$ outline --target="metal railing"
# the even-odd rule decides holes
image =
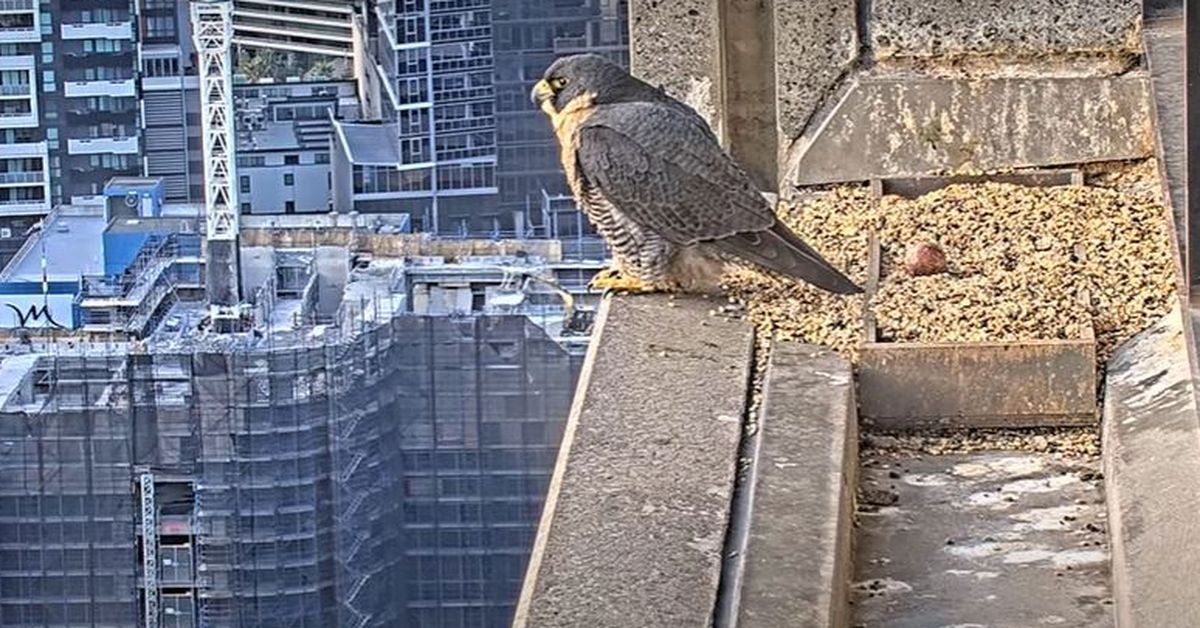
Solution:
[[[0,184],[29,183],[42,183],[45,179],[45,173],[40,172],[0,172]]]
[[[34,0],[0,0],[0,11],[34,11]]]

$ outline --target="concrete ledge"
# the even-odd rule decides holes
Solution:
[[[912,176],[945,171],[975,171],[1142,158],[1153,156],[1149,82],[1144,75],[1132,74],[1116,78],[1013,78],[970,80],[874,76],[859,79],[819,123],[814,122],[792,151],[786,171],[794,184],[805,185]]]
[[[600,309],[565,433],[514,620],[517,628],[664,626],[709,626],[715,607],[752,359],[753,331],[747,322],[709,316],[714,301],[677,297],[672,305],[664,295],[607,298]]]
[[[1162,320],[1121,347],[1109,362],[1103,418],[1103,445],[1115,609],[1118,628],[1152,628],[1171,626],[1200,626],[1200,600],[1195,583],[1200,582],[1200,463],[1200,412],[1197,407],[1194,339],[1188,314],[1179,305]]]
[[[851,543],[858,466],[855,385],[849,362],[830,351],[810,345],[776,342],[771,356],[760,417],[761,441],[753,470],[753,504],[737,626],[743,628],[829,628],[849,625],[848,589],[853,567]]]

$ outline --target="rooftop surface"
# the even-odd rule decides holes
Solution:
[[[47,264],[46,270],[49,281],[66,281],[77,280],[83,275],[98,275],[104,272],[102,236],[106,223],[101,213],[58,213],[51,216],[43,230],[31,237],[0,275],[0,281],[42,281],[42,250]]]

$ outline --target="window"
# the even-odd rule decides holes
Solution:
[[[285,186],[294,186],[294,174],[290,173],[285,173],[283,178]]]
[[[243,214],[251,214],[251,204],[247,202],[242,202],[244,203],[240,203],[240,212]]]
[[[243,194],[247,194],[251,193],[251,181],[249,176],[239,176],[239,192]]]
[[[87,39],[82,42],[84,53],[114,53],[123,51],[121,42],[117,40],[101,39]]]
[[[330,163],[330,153],[326,152],[317,152],[314,157],[314,163],[319,164],[326,164]]]
[[[170,16],[148,16],[146,19],[146,33],[148,38],[173,38],[176,34],[176,23],[174,18]]]
[[[299,155],[292,154],[290,155],[285,155],[284,160],[284,165],[299,165],[300,161],[299,159]]]
[[[285,213],[290,214],[295,213],[295,202],[290,200],[285,202]]]

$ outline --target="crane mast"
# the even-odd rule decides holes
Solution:
[[[204,168],[205,177],[206,265],[206,287],[210,316],[214,329],[221,331],[235,331],[240,322],[241,296],[239,276],[239,210],[236,159],[236,134],[233,97],[231,47],[233,38],[232,3],[227,0],[199,0],[191,4],[191,17],[194,42],[198,58]]]

